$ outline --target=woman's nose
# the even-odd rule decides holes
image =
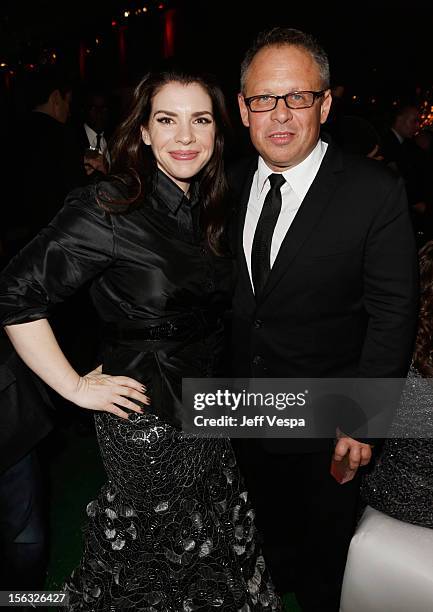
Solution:
[[[176,135],[176,141],[180,142],[184,144],[188,144],[193,141],[194,141],[194,134],[192,128],[190,124],[183,124],[185,125],[180,125]]]

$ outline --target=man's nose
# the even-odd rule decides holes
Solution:
[[[272,115],[272,119],[283,123],[292,119],[293,118],[293,114],[290,108],[288,108],[283,98],[277,99],[277,104],[275,108],[271,111]]]

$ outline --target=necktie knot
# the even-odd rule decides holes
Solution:
[[[273,173],[268,177],[271,186],[271,190],[275,191],[280,190],[282,186],[286,181],[282,173]]]

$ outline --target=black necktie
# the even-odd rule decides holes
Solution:
[[[280,188],[286,182],[282,174],[271,174],[269,177],[271,187],[266,196],[256,229],[253,241],[251,257],[251,263],[252,277],[256,298],[260,295],[266,283],[270,270],[270,255],[272,239],[273,234],[278,217],[280,213],[282,201]]]
[[[101,151],[101,145],[102,133],[97,133],[96,145],[96,149],[99,151]]]

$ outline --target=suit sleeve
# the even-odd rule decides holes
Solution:
[[[73,293],[84,283],[100,274],[113,261],[115,248],[114,234],[111,216],[97,205],[94,187],[73,191],[68,197],[63,208],[46,228],[39,233],[8,265],[0,276],[0,320],[3,325],[23,323],[49,317],[51,307]]]
[[[371,226],[366,245],[364,265],[364,303],[368,318],[368,326],[360,363],[359,376],[369,378],[397,378],[406,376],[412,355],[417,317],[418,295],[418,268],[414,234],[409,215],[407,200],[402,182],[398,180],[393,185]]]
[[[341,420],[342,430],[350,435],[355,430],[354,436],[361,442],[377,444],[386,436],[396,410],[410,363],[414,346],[418,307],[418,268],[414,234],[409,215],[407,200],[402,182],[398,180],[393,185],[371,226],[366,245],[364,267],[364,304],[368,317],[368,324],[359,367],[359,376],[361,380],[357,392],[357,411],[349,410],[341,413],[347,416]]]

